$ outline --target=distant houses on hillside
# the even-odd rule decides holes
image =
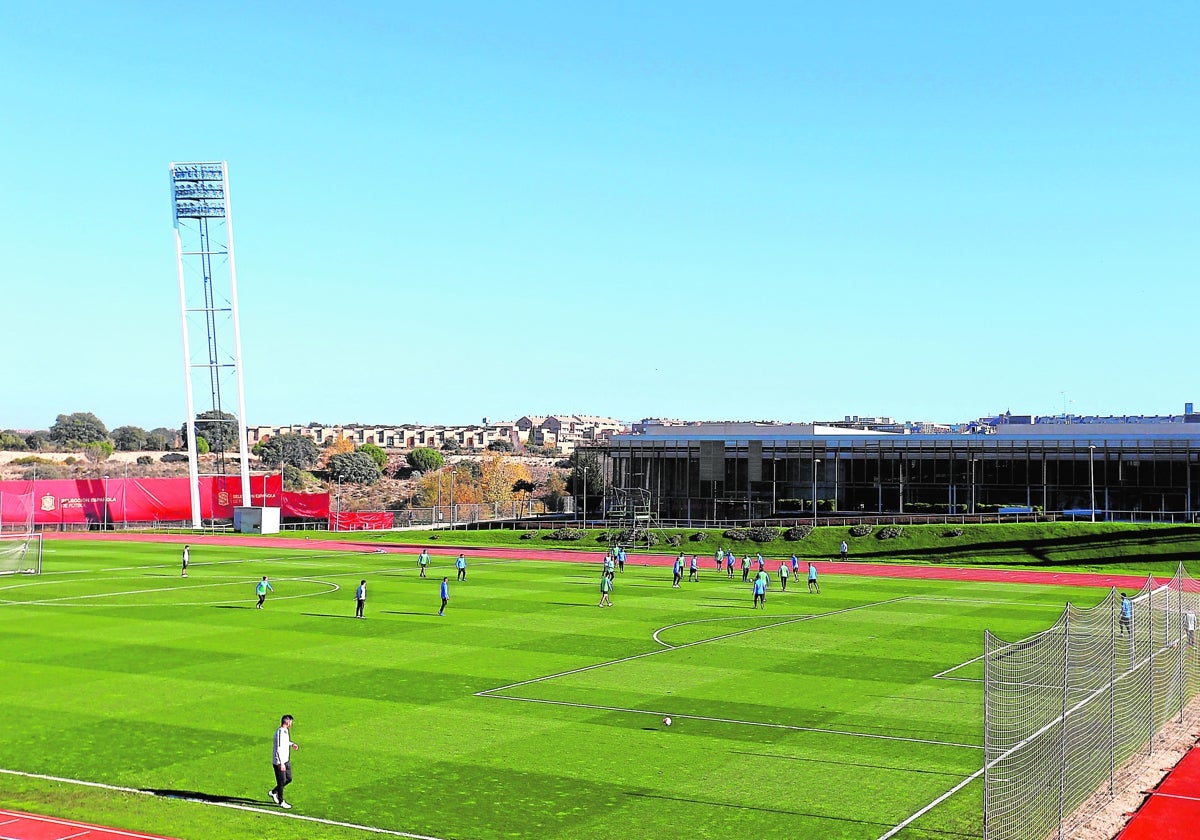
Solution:
[[[612,435],[628,431],[628,425],[614,418],[576,415],[534,415],[522,417],[514,421],[498,421],[467,425],[370,425],[352,424],[340,425],[296,424],[285,426],[251,426],[247,427],[248,447],[279,434],[296,434],[312,438],[319,446],[343,438],[359,445],[370,443],[384,448],[408,450],[419,447],[444,448],[449,441],[466,451],[482,451],[495,441],[508,441],[517,451],[528,445],[555,449],[567,455],[578,446],[609,441]]]

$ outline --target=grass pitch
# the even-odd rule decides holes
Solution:
[[[765,610],[752,611],[749,587],[715,572],[709,559],[699,581],[671,589],[669,569],[631,565],[617,577],[612,608],[598,608],[599,565],[473,559],[462,584],[448,560],[438,557],[423,580],[411,555],[193,546],[188,579],[179,577],[178,545],[49,541],[42,577],[0,578],[0,771],[0,786],[0,802],[7,806],[186,838],[357,838],[418,835],[435,838],[847,838],[875,840],[964,781],[966,786],[894,835],[901,839],[979,837],[982,763],[982,630],[1015,639],[1047,627],[1068,599],[1087,606],[1104,595],[1100,590],[823,576],[819,596],[794,577],[784,594],[774,579]],[[295,715],[293,812],[269,804],[271,736],[283,712]],[[276,586],[263,611],[254,610],[254,583],[266,573]],[[353,587],[368,579],[367,620],[353,619]],[[438,584],[449,575],[452,597],[445,617],[438,618]],[[156,795],[78,785],[94,782]]]

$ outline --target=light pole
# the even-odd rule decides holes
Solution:
[[[455,521],[455,507],[454,484],[454,472],[452,468],[449,475],[450,483],[450,493],[449,502],[451,517],[451,527],[453,528]]]
[[[338,479],[337,496],[337,507],[335,525],[334,531],[340,531],[341,500],[341,487],[342,483],[341,478]]]
[[[1090,511],[1092,524],[1096,522],[1096,516],[1095,503],[1096,505],[1095,492],[1094,459],[1095,445],[1089,445],[1089,469],[1090,491]]]
[[[105,474],[103,477],[103,530],[108,531],[108,485],[109,475]]]
[[[814,457],[812,469],[812,506],[813,526],[815,527],[817,523],[817,466],[822,462]]]
[[[587,466],[582,467],[583,479],[583,499],[582,518],[581,520],[583,529],[586,529],[587,501]]]

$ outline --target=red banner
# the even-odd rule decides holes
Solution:
[[[101,478],[68,480],[0,481],[0,523],[50,526],[60,524],[150,523],[162,521],[187,521],[191,519],[191,503],[188,478]],[[329,493],[309,494],[285,493],[281,487],[281,476],[277,475],[251,476],[251,506],[282,507],[282,517],[327,518],[329,510]],[[199,481],[201,517],[207,519],[232,519],[234,506],[243,506],[240,477],[222,476],[202,476]]]
[[[393,527],[393,515],[389,512],[344,512],[330,514],[330,529],[337,531],[372,530],[385,530]]]

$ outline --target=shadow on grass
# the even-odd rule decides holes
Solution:
[[[310,617],[319,617],[343,619],[353,619],[356,617],[352,615],[334,614],[304,613],[300,614],[302,615]]]
[[[743,751],[731,751],[735,754],[797,762],[848,767],[865,768],[871,770],[890,770],[908,773],[950,777],[961,780],[963,774],[953,772],[916,768],[909,766],[896,766],[883,763],[865,763],[807,758],[766,753]]]
[[[401,615],[420,616],[436,615],[436,609],[432,609],[429,611],[407,611],[385,610],[380,611],[381,614]]]
[[[250,605],[221,604],[217,604],[212,607],[219,609],[244,610],[248,610],[254,608]]]
[[[143,792],[157,796],[167,798],[185,799],[216,804],[232,804],[257,805],[272,804],[268,801],[248,798],[244,797],[228,796],[198,791],[171,789],[163,789],[143,788]]]
[[[876,821],[855,819],[848,817],[789,809],[708,800],[696,797],[681,797],[641,792],[626,792],[628,796],[644,799],[658,800],[683,803],[691,805],[707,805],[717,807],[826,820],[836,822],[887,828],[892,826]],[[959,835],[947,833],[942,836],[951,837],[955,836],[968,837],[964,834]]]

